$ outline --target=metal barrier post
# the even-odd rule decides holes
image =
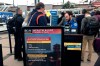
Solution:
[[[10,54],[12,54],[12,47],[11,40],[11,36],[9,32],[8,31],[9,42],[10,50]]]
[[[10,52],[11,55],[12,53],[12,47],[11,40],[11,36],[9,32],[9,27],[8,29],[7,20],[6,22],[7,28],[9,40]]]
[[[3,66],[3,61],[2,50],[2,45],[0,43],[0,66]]]

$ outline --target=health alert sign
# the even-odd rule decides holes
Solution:
[[[76,43],[68,42],[64,42],[64,47],[67,47],[67,50],[77,50],[81,51],[81,43]]]
[[[27,37],[27,43],[45,43],[43,44],[47,43],[51,43],[51,38],[49,37]]]
[[[61,30],[59,29],[34,29],[33,31],[32,29],[32,34],[61,34]]]
[[[42,51],[46,51],[51,50],[51,38],[49,37],[27,37],[27,46],[28,50],[31,50],[35,52],[35,51],[37,52],[40,51],[38,52]]]

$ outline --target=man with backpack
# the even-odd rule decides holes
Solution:
[[[7,26],[9,34],[14,34],[15,33],[15,29],[13,28],[15,28],[15,24],[14,19],[15,21],[15,15],[12,19],[12,17],[9,18],[7,22]]]
[[[85,13],[85,18],[83,18],[81,24],[82,22],[81,26],[81,30],[83,34],[83,39],[82,52],[81,60],[84,61],[85,50],[86,48],[87,42],[88,44],[89,53],[88,56],[87,61],[91,61],[92,51],[93,46],[92,45],[95,37],[98,32],[99,28],[99,23],[96,19],[95,17],[91,17],[90,13],[88,12]]]
[[[42,2],[38,2],[40,3],[36,4],[35,8],[32,12],[32,14],[30,18],[29,19],[28,25],[31,26],[47,26],[47,21],[44,13],[45,7],[45,6]],[[34,10],[35,10],[35,11],[34,12]]]

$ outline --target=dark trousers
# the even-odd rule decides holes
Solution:
[[[20,31],[16,31],[15,35],[14,33],[15,39],[15,46],[14,50],[15,54],[14,58],[19,59],[23,58],[22,57],[21,51],[22,49],[22,41],[21,32]]]

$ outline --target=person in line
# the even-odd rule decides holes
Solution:
[[[62,20],[63,16],[64,18],[65,13],[63,12],[61,12],[61,17],[59,18],[57,23],[59,24]]]
[[[84,56],[85,56],[85,50],[88,43],[88,50],[89,50],[89,53],[88,53],[88,58],[87,58],[87,61],[89,61],[90,62],[91,61],[91,57],[92,57],[92,51],[93,51],[93,41],[94,41],[95,35],[96,33],[92,35],[92,34],[90,34],[90,32],[89,32],[90,30],[86,30],[90,28],[86,28],[87,24],[89,24],[90,20],[94,17],[91,17],[90,13],[88,12],[85,13],[85,18],[82,19],[82,22],[81,22],[82,24],[81,24],[81,30],[83,34],[82,56],[81,56],[81,61],[84,61]],[[93,31],[96,31],[96,30],[93,30]],[[92,32],[91,33],[92,33]]]
[[[95,12],[94,17],[96,18],[99,23],[100,26],[100,11],[98,10],[96,11]],[[100,37],[100,31],[97,31],[99,32],[95,35],[98,37]],[[100,29],[99,28],[99,30],[100,30]]]
[[[28,22],[31,15],[31,12],[29,12],[25,18],[23,23],[22,24],[23,28],[25,26],[28,26]]]
[[[17,8],[16,12],[17,10],[17,12],[15,16],[15,30],[16,30],[14,35],[15,37],[15,46],[14,51],[15,53],[14,58],[17,59],[19,60],[17,61],[22,61],[23,60],[21,52],[22,48],[22,39],[21,35],[22,33],[21,32],[22,24],[24,20],[24,18],[22,16],[22,10],[19,8]]]
[[[95,63],[94,66],[100,66],[100,51],[97,52],[96,49],[98,50],[98,48],[94,48],[94,51],[97,53],[98,57],[98,58]],[[100,11],[98,11],[100,10],[96,11],[94,16],[96,17],[100,24]],[[98,37],[100,38],[100,34],[99,36],[100,33],[98,33]],[[98,45],[98,47],[99,47],[99,46]]]
[[[24,20],[23,25],[22,23],[23,28],[25,26],[30,26],[28,24],[29,20],[34,13],[38,11],[35,9],[33,9],[32,12],[29,12]]]
[[[83,14],[76,16],[76,20],[78,24],[78,34],[82,33],[81,32],[81,24],[82,20],[85,16],[85,14],[87,11],[88,10],[84,9],[83,8],[82,13]]]
[[[93,9],[91,12],[91,16],[94,16],[95,15],[96,9]]]
[[[31,14],[33,15],[29,18],[29,20],[28,25],[31,26],[47,26],[47,20],[44,14],[45,6],[42,2],[40,2],[36,4],[35,8],[32,12]]]
[[[78,25],[75,19],[75,18],[72,17],[73,15],[74,14],[70,11],[66,11],[65,15],[63,19],[64,20],[60,22],[58,26],[59,26],[63,25],[64,27],[69,26],[69,29],[76,29],[75,33],[77,33],[77,29]],[[65,31],[65,33],[68,32],[72,33],[70,32],[72,31]],[[66,29],[65,28],[65,30],[66,30]]]

